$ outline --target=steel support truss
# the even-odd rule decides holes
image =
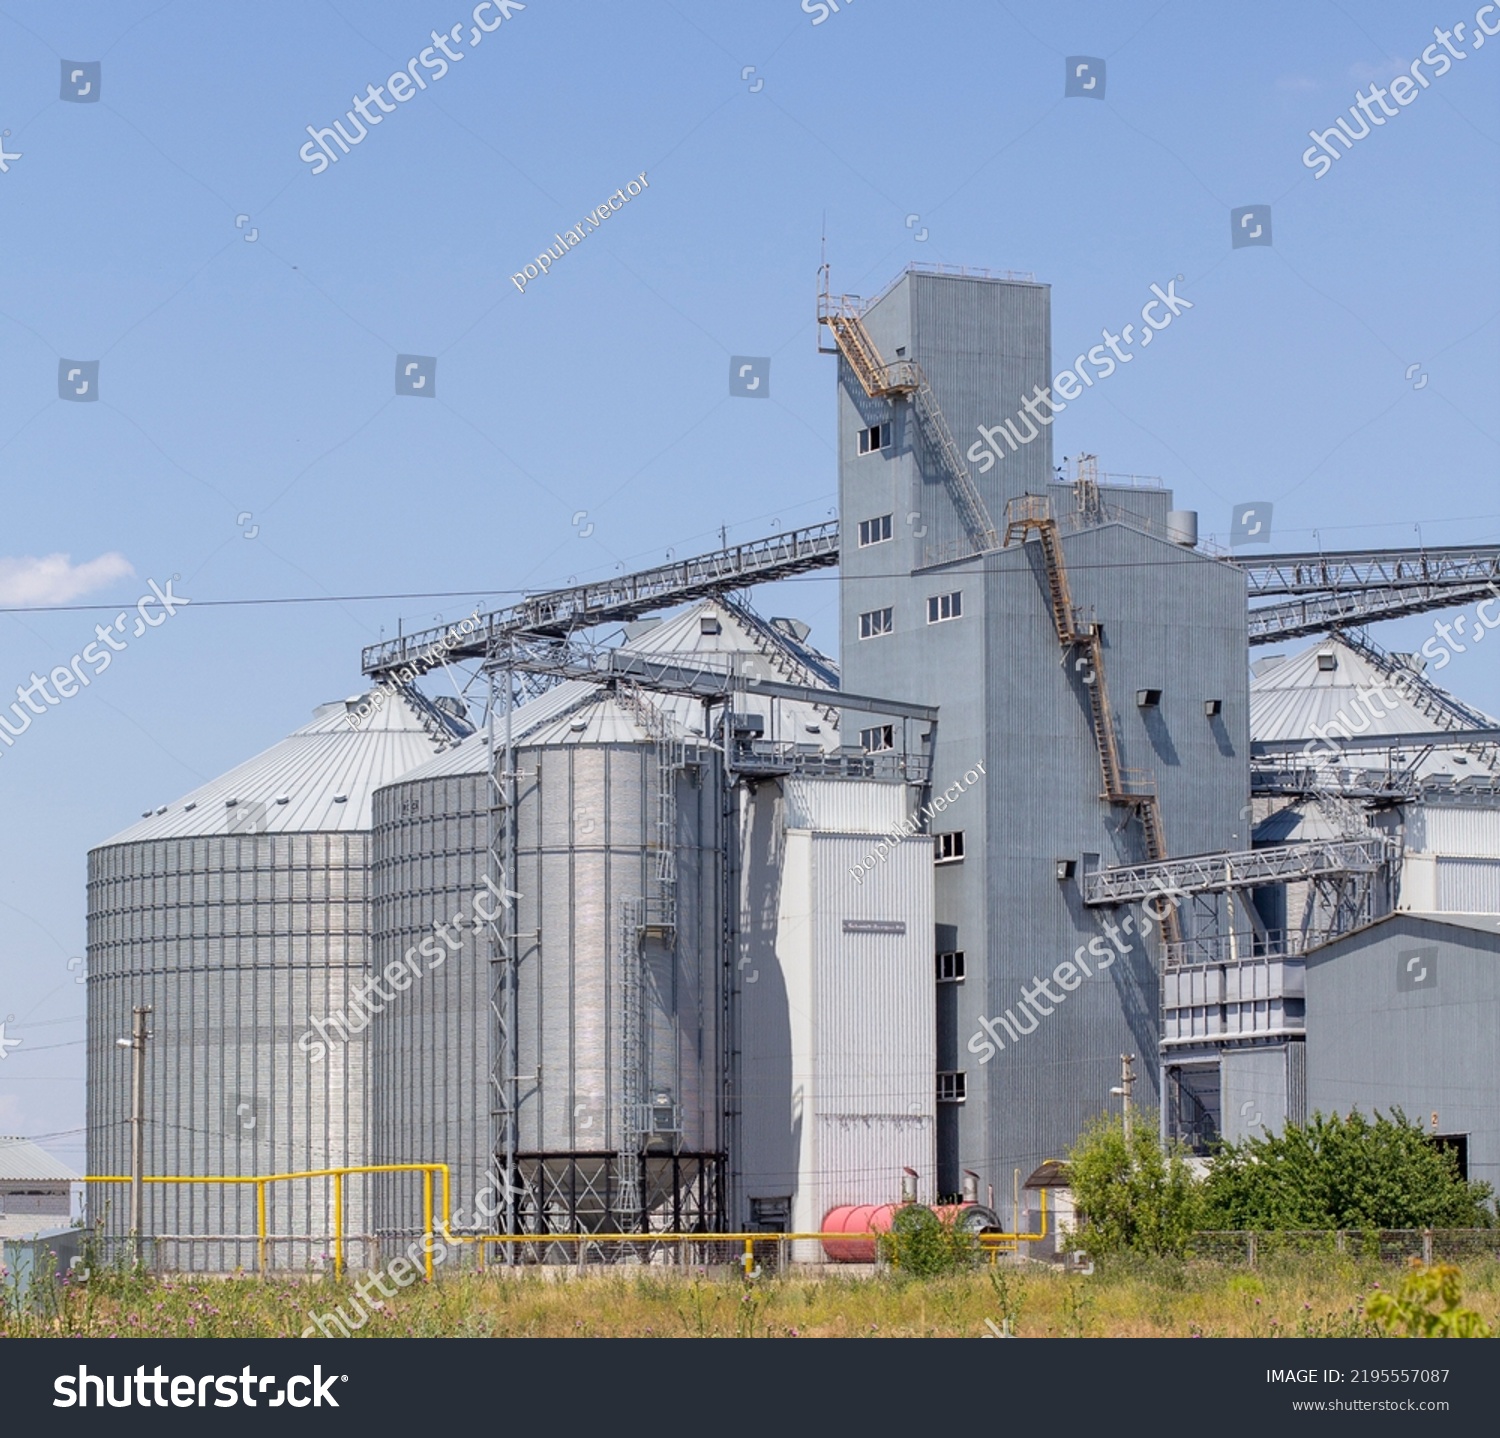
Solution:
[[[366,647],[362,654],[362,670],[367,676],[412,678],[458,660],[481,660],[509,636],[564,636],[578,629],[630,620],[692,600],[839,564],[840,528],[835,520],[608,579],[538,594],[507,608],[480,615],[472,632],[455,637],[453,626],[424,630]],[[1463,548],[1370,550],[1323,554],[1221,556],[1220,561],[1246,573],[1249,598],[1303,596],[1291,602],[1250,611],[1250,644],[1267,643],[1465,603],[1494,595],[1500,576],[1500,545]],[[994,547],[983,515],[978,524],[986,533],[985,549]]]
[[[1361,838],[1299,843],[1264,848],[1169,859],[1164,862],[1099,869],[1083,875],[1083,902],[1090,907],[1156,900],[1169,895],[1232,893],[1272,884],[1357,873],[1374,873],[1389,865],[1400,851],[1396,841],[1382,834],[1373,834]]]
[[[1475,588],[1484,593],[1484,585],[1500,581],[1500,545],[1378,549],[1330,552],[1270,554],[1254,558],[1241,554],[1227,561],[1247,574],[1249,598],[1281,595],[1310,595],[1336,591],[1382,593],[1406,590]]]
[[[367,647],[362,653],[362,671],[373,678],[398,672],[409,678],[462,659],[482,659],[511,637],[536,636],[562,637],[578,629],[633,619],[690,601],[839,564],[839,526],[835,520],[604,580],[539,594],[508,608],[481,615],[473,632],[453,638],[453,626],[425,630]]]

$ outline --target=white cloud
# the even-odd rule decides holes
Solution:
[[[133,567],[121,554],[112,551],[87,562],[74,565],[67,554],[58,553],[42,557],[0,558],[0,605],[63,604],[104,586],[114,580],[135,574]]]
[[[1348,78],[1359,84],[1383,80],[1404,72],[1410,68],[1407,61],[1396,58],[1374,63],[1362,61],[1357,61],[1349,67]]]

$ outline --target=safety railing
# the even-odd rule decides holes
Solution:
[[[510,1266],[556,1263],[570,1253],[575,1264],[585,1266],[591,1253],[602,1262],[660,1263],[668,1257],[681,1266],[720,1266],[734,1261],[748,1277],[763,1271],[762,1256],[777,1270],[786,1263],[786,1244],[813,1242],[821,1245],[869,1242],[873,1260],[884,1229],[852,1232],[722,1233],[703,1232],[456,1234],[450,1228],[450,1171],[445,1163],[352,1166],[264,1175],[147,1175],[143,1184],[255,1185],[257,1190],[257,1230],[255,1236],[260,1276],[268,1274],[268,1250],[277,1243],[330,1242],[335,1278],[344,1274],[346,1245],[359,1242],[367,1253],[377,1254],[382,1244],[405,1236],[398,1234],[346,1234],[343,1207],[345,1177],[414,1171],[423,1175],[423,1245],[425,1277],[432,1280],[435,1249],[475,1244],[478,1266],[483,1268],[492,1249],[498,1249]],[[268,1232],[266,1189],[271,1183],[332,1178],[334,1186],[334,1232],[330,1235],[287,1235]],[[1045,1241],[1049,1235],[1046,1192],[1042,1189],[1038,1231],[1011,1232],[981,1231],[972,1234],[977,1250],[993,1264],[1001,1253],[1018,1251],[1020,1244]],[[248,1242],[252,1236],[241,1234],[143,1234],[142,1243]],[[84,1183],[130,1184],[130,1175],[85,1176]],[[440,1179],[440,1209],[435,1209],[434,1178]]]
[[[405,1164],[349,1166],[264,1175],[143,1175],[142,1184],[189,1185],[255,1185],[257,1218],[256,1240],[258,1270],[264,1276],[268,1270],[268,1251],[272,1242],[286,1241],[286,1235],[270,1235],[267,1224],[267,1186],[274,1183],[329,1178],[333,1181],[333,1233],[326,1238],[331,1244],[335,1275],[340,1277],[344,1268],[346,1237],[344,1230],[344,1179],[349,1176],[418,1171],[423,1177],[424,1244],[426,1277],[433,1277],[432,1249],[439,1231],[446,1237],[450,1210],[450,1166],[442,1163]],[[88,1184],[132,1184],[131,1175],[85,1176],[82,1181]],[[441,1178],[441,1230],[434,1225],[434,1175]],[[213,1235],[215,1239],[240,1241],[249,1235]],[[163,1235],[179,1242],[189,1235]]]

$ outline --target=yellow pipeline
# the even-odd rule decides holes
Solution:
[[[257,1244],[260,1272],[267,1272],[267,1243],[266,1184],[331,1176],[335,1182],[334,1247],[335,1276],[341,1276],[344,1268],[343,1178],[350,1175],[402,1172],[423,1173],[425,1276],[431,1282],[434,1273],[433,1240],[440,1232],[444,1242],[511,1245],[550,1243],[743,1243],[742,1267],[747,1275],[754,1269],[754,1242],[823,1241],[879,1237],[878,1231],[827,1233],[672,1233],[492,1234],[470,1235],[450,1232],[450,1168],[446,1163],[425,1163],[351,1166],[260,1175],[175,1175],[143,1176],[145,1183],[186,1184],[255,1184],[257,1188]],[[979,1248],[990,1251],[992,1262],[1000,1245],[1044,1240],[1048,1235],[1046,1189],[1040,1190],[1040,1230],[1036,1232],[985,1232],[975,1235]],[[84,1176],[84,1183],[131,1183],[130,1175]],[[433,1174],[440,1174],[440,1224],[435,1224]]]
[[[444,1230],[444,1240],[454,1243],[506,1244],[587,1243],[742,1243],[744,1247],[741,1263],[747,1273],[753,1266],[753,1242],[834,1241],[881,1237],[880,1231],[846,1232],[821,1232],[687,1233],[665,1232],[627,1233],[552,1233],[463,1235]],[[1013,1233],[986,1231],[974,1235],[979,1247],[993,1251],[1003,1244],[1042,1241],[1048,1237],[1046,1190],[1042,1188],[1040,1206],[1041,1227],[1038,1231]]]
[[[424,1240],[426,1276],[430,1282],[433,1276],[432,1241],[435,1237],[432,1186],[432,1177],[435,1172],[441,1175],[441,1205],[444,1237],[449,1240],[450,1168],[444,1163],[419,1163],[351,1166],[260,1175],[181,1175],[143,1176],[144,1183],[187,1184],[255,1184],[257,1188],[257,1249],[260,1272],[264,1274],[267,1266],[266,1249],[267,1242],[266,1185],[270,1183],[328,1177],[334,1178],[335,1213],[334,1218],[334,1250],[335,1276],[341,1275],[343,1268],[343,1180],[346,1175],[420,1171],[424,1177]],[[84,1176],[83,1183],[131,1183],[130,1175]]]

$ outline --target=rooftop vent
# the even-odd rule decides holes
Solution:
[[[700,617],[700,633],[704,635],[719,635],[722,631],[722,627],[719,619],[715,616],[709,615]]]
[[[810,626],[798,619],[787,617],[776,617],[771,619],[770,624],[772,628],[788,636],[800,644],[807,640],[811,632]]]
[[[1147,688],[1136,691],[1136,704],[1142,708],[1155,708],[1160,706],[1163,690],[1153,688]]]
[[[1338,663],[1336,654],[1331,650],[1323,650],[1317,654],[1317,667],[1319,671],[1328,672],[1336,670]]]
[[[1167,538],[1173,543],[1188,548],[1195,548],[1198,541],[1198,512],[1190,510],[1173,510],[1168,513],[1166,519]]]

